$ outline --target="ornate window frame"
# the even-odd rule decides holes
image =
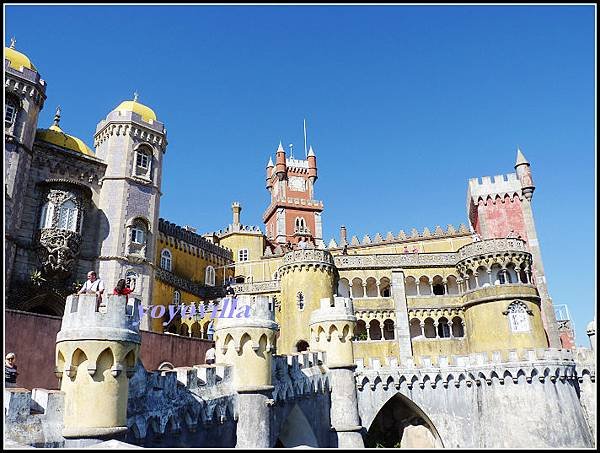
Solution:
[[[152,182],[153,160],[154,151],[152,146],[146,143],[140,143],[134,150],[132,166],[132,176],[143,179],[148,182]]]
[[[531,323],[528,316],[533,316],[533,312],[527,306],[523,301],[515,300],[507,306],[507,309],[501,313],[508,316],[509,328],[512,333],[531,333]]]

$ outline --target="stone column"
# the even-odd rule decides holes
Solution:
[[[395,325],[395,337],[398,341],[400,358],[401,363],[405,363],[412,359],[412,346],[410,338],[410,331],[408,315],[408,310],[406,297],[404,280],[405,276],[403,271],[395,268],[392,272],[392,277],[391,281],[396,320]]]

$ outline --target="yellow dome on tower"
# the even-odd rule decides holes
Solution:
[[[54,124],[47,129],[38,129],[36,133],[36,140],[43,141],[64,148],[90,156],[94,157],[94,153],[81,139],[64,133],[58,124],[60,120],[60,109],[57,109]]]
[[[14,40],[11,44],[11,47],[4,47],[4,54],[6,60],[7,58],[10,62],[10,67],[20,71],[23,66],[31,70],[37,71],[36,68],[28,57],[22,53],[15,50],[14,47]]]
[[[118,111],[131,111],[136,113],[140,115],[144,121],[149,122],[153,122],[157,120],[155,112],[150,108],[142,104],[137,101],[137,94],[134,94],[134,100],[124,101],[120,104],[113,110]]]

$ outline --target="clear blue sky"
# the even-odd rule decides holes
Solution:
[[[62,106],[61,128],[92,145],[96,123],[137,89],[140,101],[152,107],[167,127],[169,144],[164,162],[161,216],[176,223],[193,225],[201,232],[222,228],[231,221],[230,203],[235,200],[243,203],[242,222],[262,226],[261,216],[270,199],[264,185],[264,167],[280,141],[294,144],[299,156],[303,151],[303,117],[308,121],[308,140],[317,154],[319,174],[315,195],[326,204],[323,218],[325,241],[338,236],[341,223],[346,225],[350,235],[376,234],[467,222],[465,202],[468,178],[514,172],[515,150],[518,144],[531,163],[535,182],[534,209],[550,291],[555,304],[568,304],[577,326],[577,344],[588,344],[584,326],[594,317],[596,295],[595,258],[595,11],[593,6],[482,6],[478,7],[400,6],[259,6],[247,7],[163,6],[5,6],[5,44],[14,34],[18,49],[28,55],[48,82],[47,101],[40,117],[40,127],[50,126],[56,105]]]

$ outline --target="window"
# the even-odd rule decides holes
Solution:
[[[15,121],[16,117],[17,110],[15,105],[11,102],[7,102],[5,106],[5,123],[9,123],[11,124]]]
[[[180,303],[181,299],[181,295],[179,291],[176,290],[174,291],[173,302],[176,306],[177,305]]]
[[[40,223],[39,227],[40,229],[47,228],[52,228],[53,224],[54,208],[54,203],[48,202],[42,207],[42,211],[40,219]]]
[[[138,148],[136,151],[134,175],[139,176],[146,178],[150,178],[151,160],[152,155],[149,151],[144,148]]]
[[[297,305],[299,310],[301,311],[303,310],[305,305],[304,301],[304,297],[302,292],[298,292],[297,295]]]
[[[133,243],[140,244],[144,244],[145,242],[145,237],[144,239],[145,233],[143,229],[142,229],[138,226],[134,226],[131,230],[131,240]]]
[[[161,253],[161,262],[160,267],[168,271],[171,271],[172,267],[172,257],[171,252],[167,249],[163,249]]]
[[[439,319],[438,326],[438,336],[441,338],[449,338],[450,336],[450,326],[449,326],[447,318],[443,317]]]
[[[502,269],[498,274],[499,283],[502,284],[508,284],[512,283],[511,276],[508,270],[506,269]]]
[[[209,286],[214,286],[215,284],[215,270],[212,266],[208,266],[206,269],[205,274],[205,284]]]
[[[60,205],[59,211],[58,228],[65,230],[76,231],[77,223],[76,224],[77,216],[77,206],[73,200],[69,200]]]
[[[248,249],[242,249],[238,251],[238,261],[242,262],[243,261],[248,261]]]
[[[532,314],[532,313],[523,302],[517,301],[511,303],[507,309],[504,313],[508,315],[510,327],[512,332],[528,332],[530,328],[528,315]]]
[[[298,232],[305,232],[307,231],[305,219],[299,217],[295,219],[295,231]]]

